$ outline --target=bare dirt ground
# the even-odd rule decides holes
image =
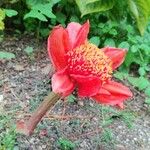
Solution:
[[[93,101],[88,99],[82,100],[74,100],[72,99],[65,102],[61,100],[48,112],[36,129],[33,135],[29,137],[23,135],[17,134],[15,148],[22,150],[54,150],[61,149],[66,150],[73,149],[71,146],[76,150],[146,150],[150,150],[150,107],[144,103],[144,95],[132,87],[131,88],[134,94],[134,98],[126,102],[126,109],[122,111],[115,108],[101,106]],[[18,39],[7,38],[0,44],[0,50],[16,53],[16,58],[10,61],[4,60],[0,61],[0,94],[3,99],[1,99],[0,114],[4,113],[11,116],[13,125],[18,120],[27,118],[36,108],[51,89],[50,78],[53,72],[53,69],[48,58],[45,43],[40,43],[37,47],[37,41],[29,37]],[[35,53],[29,56],[23,50],[28,46],[33,47]],[[70,147],[65,147],[64,139],[72,143],[69,143]],[[129,83],[123,82],[127,85]]]

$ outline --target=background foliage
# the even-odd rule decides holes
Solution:
[[[89,37],[91,42],[95,44],[100,47],[109,46],[113,46],[128,49],[128,53],[124,65],[120,69],[121,72],[126,73],[132,73],[132,77],[133,76],[141,77],[146,79],[148,74],[150,71],[149,63],[150,65],[150,24],[148,25],[150,13],[150,0],[120,0],[122,1],[114,0],[8,0],[0,2],[0,29],[1,37],[9,32],[13,35],[21,36],[25,34],[30,34],[34,35],[38,39],[46,39],[53,26],[60,24],[66,26],[69,22],[73,21],[83,23],[88,19],[90,20],[91,28]],[[12,54],[0,51],[0,58],[10,59],[16,57]]]

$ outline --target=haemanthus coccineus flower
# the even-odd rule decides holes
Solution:
[[[52,31],[48,39],[48,52],[51,60],[57,72],[52,76],[52,88],[55,93],[59,93],[63,96],[67,96],[72,93],[72,91],[77,87],[79,97],[90,97],[99,102],[103,104],[117,105],[123,108],[123,101],[133,96],[132,95],[131,91],[125,86],[120,83],[116,82],[112,80],[112,73],[114,69],[121,65],[124,60],[126,54],[126,50],[117,48],[107,47],[100,49],[94,45],[89,42],[87,38],[89,31],[89,20],[85,24],[81,25],[78,23],[72,22],[68,24],[67,28],[64,28],[60,25],[55,27]]]

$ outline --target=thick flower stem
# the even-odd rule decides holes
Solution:
[[[17,131],[20,133],[27,135],[31,135],[33,132],[38,123],[40,122],[42,118],[51,107],[60,99],[60,95],[53,92],[52,92],[50,93],[49,94],[49,95],[45,97],[45,98],[41,104],[35,111],[27,122],[21,121],[20,120],[17,124]]]

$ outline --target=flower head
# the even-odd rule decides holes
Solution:
[[[78,90],[78,95],[81,97],[91,97],[95,100],[101,103],[105,104],[114,105],[119,105],[122,109],[123,105],[123,101],[127,99],[132,96],[131,92],[128,88],[123,85],[112,80],[112,73],[114,69],[121,65],[124,60],[126,54],[126,50],[117,48],[107,47],[100,49],[88,41],[87,37],[89,30],[89,23],[88,20],[85,24],[81,25],[78,23],[73,22],[69,24],[66,29],[59,25],[55,27],[52,31],[48,39],[48,52],[51,60],[57,72],[52,76],[52,85],[53,91],[62,95],[62,96],[66,96],[72,93],[72,92],[76,87]]]

